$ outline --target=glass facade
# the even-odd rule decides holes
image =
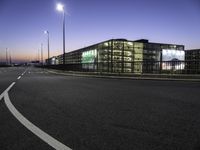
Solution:
[[[184,46],[182,45],[167,44],[155,43],[149,43],[148,40],[129,41],[125,39],[114,39],[103,42],[84,48],[74,51],[65,54],[65,62],[66,68],[68,65],[71,70],[86,71],[104,72],[117,73],[156,73],[160,72],[166,69],[162,68],[168,64],[167,62],[164,66],[163,63],[162,57],[163,58],[162,54],[164,49],[175,51],[176,50],[184,50]],[[63,63],[63,59],[62,55],[57,56],[59,65]]]
[[[144,49],[143,58],[144,56],[143,63],[143,73],[160,73],[165,72],[163,73],[168,73],[172,71],[179,70],[183,70],[184,68],[184,64],[180,64],[183,63],[179,61],[184,61],[184,59],[178,60],[168,60],[162,59],[166,57],[165,53],[163,53],[164,50],[168,50],[169,52],[169,53],[173,51],[176,54],[180,52],[184,52],[184,46],[182,45],[167,44],[157,43],[150,43],[147,41],[146,40],[144,45]],[[182,67],[173,67],[174,65],[180,66]]]
[[[185,66],[186,70],[186,73],[191,74],[199,74],[200,72],[200,49],[196,49],[192,50],[186,50],[185,53],[185,58],[186,62]]]
[[[98,66],[99,71],[104,71],[117,73],[115,72],[142,72],[142,65],[138,66],[135,65],[135,62],[142,61],[142,54],[143,44],[139,43],[129,42],[131,41],[119,40],[111,40],[98,45]]]

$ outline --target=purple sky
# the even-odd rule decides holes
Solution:
[[[50,33],[50,45],[51,55],[57,55],[62,53],[62,14],[56,11],[55,7],[57,2],[62,2],[65,6],[67,14],[66,19],[66,51],[70,51],[113,38],[125,38],[131,40],[136,40],[142,38],[148,39],[152,42],[170,43],[181,44],[185,45],[186,49],[200,48],[200,0],[60,0],[62,1],[54,0],[0,0],[0,61],[5,58],[5,50],[7,46],[12,54],[13,59],[28,60],[35,60],[41,43],[44,43],[44,52],[47,56],[47,36],[42,32],[47,29]]]

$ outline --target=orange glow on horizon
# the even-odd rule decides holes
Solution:
[[[34,53],[17,53],[17,54],[15,53],[11,54],[11,57],[14,63],[15,61],[18,62],[25,62],[30,61],[41,60],[41,51],[38,52],[38,51]],[[50,57],[57,56],[61,54],[62,53],[57,52],[59,51],[53,52],[50,51]],[[43,51],[43,60],[46,61],[44,60],[48,58],[47,53],[46,51]]]

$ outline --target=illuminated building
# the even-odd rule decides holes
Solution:
[[[46,61],[46,64],[50,63],[52,65],[58,65],[59,64],[59,60],[57,56],[54,56],[49,59],[50,60],[46,59],[45,63]]]
[[[190,74],[194,74],[198,73],[199,75],[200,71],[200,49],[194,49],[192,50],[186,50],[185,53],[186,69],[186,73]]]
[[[125,39],[113,39],[106,41],[76,50],[65,54],[65,68],[69,70],[84,71],[109,72],[114,73],[151,73],[168,72],[172,70],[177,71],[175,70],[181,71],[185,68],[183,62],[185,58],[184,47],[183,45],[168,44],[156,43],[151,43],[147,40],[143,39],[135,41],[129,41]],[[58,60],[58,64],[63,64],[63,55],[57,56]]]

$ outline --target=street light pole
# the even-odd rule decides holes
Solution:
[[[63,9],[63,66],[65,63],[65,13]]]
[[[9,53],[9,61],[10,65],[12,65],[12,61],[11,54],[11,50]]]
[[[49,31],[47,30],[43,33],[47,34],[48,38],[48,66],[50,63],[50,59],[49,61],[50,57],[50,53],[49,42]]]
[[[8,48],[6,48],[6,65],[8,65]]]
[[[40,61],[40,49],[38,47],[38,64]]]
[[[41,61],[43,67],[43,44],[41,42]]]
[[[65,14],[64,5],[63,5],[59,3],[57,5],[57,10],[61,12],[63,12],[63,66],[65,63]]]

